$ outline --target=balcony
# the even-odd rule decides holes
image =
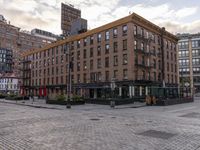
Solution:
[[[137,48],[137,49],[134,50],[135,52],[143,54],[147,56],[149,56],[153,54],[149,51]]]
[[[145,62],[140,63],[136,61],[135,64],[135,66],[140,68],[149,69],[153,68],[153,65],[151,64],[143,63]]]
[[[145,76],[136,76],[135,79],[136,82],[141,82],[139,83],[144,82],[146,83],[149,82],[149,83],[154,81],[152,77],[150,76],[148,76],[148,77],[144,75]]]
[[[135,34],[137,35],[134,35],[135,38],[143,41],[149,43],[154,40],[152,38],[151,36],[149,37],[147,37],[139,33]]]

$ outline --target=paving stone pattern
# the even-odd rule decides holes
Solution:
[[[184,104],[164,107],[154,106],[135,108],[126,107],[118,109],[112,109],[108,106],[96,105],[72,106],[71,110],[61,109],[51,109],[37,108],[5,103],[0,103],[0,150],[200,150],[200,99],[197,98],[194,103]]]

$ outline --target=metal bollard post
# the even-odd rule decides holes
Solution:
[[[110,101],[110,106],[111,108],[115,108],[115,101]]]

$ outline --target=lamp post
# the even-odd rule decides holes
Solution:
[[[110,84],[111,88],[111,100],[110,104],[111,108],[114,108],[115,106],[115,99],[114,101],[115,95],[115,88],[116,86],[115,82],[115,78],[112,78],[111,81],[111,86]]]
[[[70,109],[71,107],[70,100],[71,102],[71,94],[72,88],[71,90],[72,86],[71,83],[72,85],[71,78],[71,72],[72,64],[71,55],[69,47],[68,48],[68,63],[69,61],[68,66],[68,79],[67,94],[67,104],[66,108]]]

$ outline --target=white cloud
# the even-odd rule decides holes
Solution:
[[[186,24],[179,22],[175,21],[172,21],[168,20],[170,21],[165,21],[158,23],[158,25],[163,26],[165,26],[167,30],[168,30],[175,34],[178,33],[198,33],[200,32],[199,28],[200,30],[200,20],[195,21],[190,23],[184,23]]]
[[[154,6],[143,4],[139,4],[132,6],[128,5],[124,6],[119,4],[120,0],[75,0],[66,0],[77,8],[81,9],[82,13],[82,17],[88,20],[89,27],[93,28],[115,20],[128,15],[130,11],[135,12],[147,19],[157,24],[162,26],[166,26],[167,29],[172,32],[181,30],[186,31],[197,31],[196,27],[199,28],[200,21],[197,21],[190,24],[185,24],[181,22],[183,18],[184,19],[197,13],[199,7],[187,7],[179,9],[172,9],[171,4],[167,3],[160,5]],[[61,33],[60,26],[61,11],[60,8],[62,0],[16,0],[0,0],[0,4],[6,7],[2,7],[0,12],[14,25],[18,26],[24,29],[30,30],[34,28],[40,28],[59,34]]]
[[[196,13],[198,9],[198,7],[191,7],[189,8],[185,8],[178,10],[175,14],[176,17],[179,18],[184,18],[192,15]]]

